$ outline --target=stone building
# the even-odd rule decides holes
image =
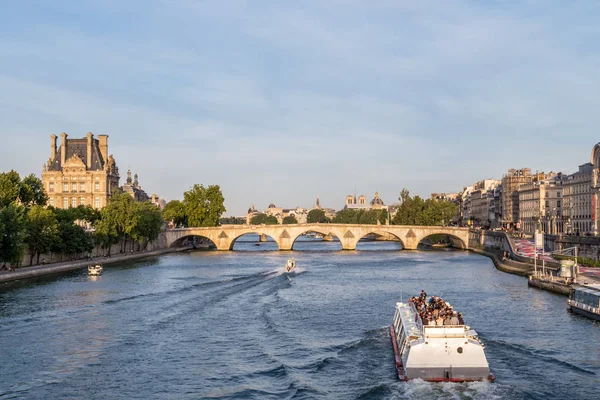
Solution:
[[[534,176],[532,181],[521,185],[519,191],[519,220],[521,227],[525,234],[532,234],[538,229],[545,233],[556,234],[565,232],[565,221],[563,217],[564,202],[563,201],[563,184],[566,179],[561,173],[555,173],[551,172],[548,174],[539,173]]]
[[[165,208],[166,204],[166,200],[161,198],[156,194],[152,194],[151,197],[151,203],[158,207],[161,210]]]
[[[119,171],[113,156],[108,154],[108,135],[98,135],[97,140],[92,133],[87,133],[87,137],[79,139],[68,139],[68,135],[62,132],[60,148],[57,150],[56,135],[51,135],[50,156],[42,171],[42,181],[49,198],[49,205],[58,208],[65,208],[76,207],[80,205],[89,205],[97,209],[105,207],[108,199],[119,186]]]
[[[521,185],[532,182],[533,180],[533,176],[529,168],[524,168],[520,169],[511,169],[503,176],[502,181],[503,192],[502,201],[502,207],[503,211],[502,220],[502,225],[508,228],[512,227],[516,228],[519,220],[519,190]]]
[[[579,233],[593,232],[594,228],[593,209],[593,192],[592,183],[594,172],[594,166],[591,162],[586,164],[580,165],[578,171],[570,175],[568,175],[563,183],[563,217],[565,220],[565,233]]]
[[[469,219],[474,220],[474,225],[478,226],[491,227],[495,218],[494,211],[495,206],[493,193],[496,187],[500,186],[500,181],[492,179],[485,179],[474,184],[472,189],[470,192],[470,204]]]
[[[376,192],[374,197],[368,204],[367,201],[366,196],[360,195],[357,200],[356,195],[350,195],[346,196],[345,209],[355,209],[372,210],[387,209],[383,201],[379,196],[378,192]]]
[[[122,191],[129,194],[137,201],[146,201],[150,199],[146,192],[142,189],[139,183],[137,174],[134,175],[133,181],[131,175],[131,170],[128,170],[126,184],[121,187]]]

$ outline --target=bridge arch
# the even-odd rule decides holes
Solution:
[[[463,250],[468,248],[467,245],[463,239],[455,235],[445,232],[433,232],[426,235],[422,236],[419,240],[418,244],[422,244],[424,240],[432,237],[439,236],[443,236],[447,237],[454,248],[463,249]]]
[[[317,234],[323,235],[325,237],[332,237],[334,240],[337,239],[337,243],[339,243],[339,248],[330,249],[334,251],[338,250],[342,250],[341,240],[331,229],[327,229],[326,225],[323,225],[323,227],[319,227],[316,229],[308,229],[301,231],[302,230],[297,231],[295,236],[291,242],[290,250],[298,250],[298,248],[294,249],[294,246],[298,243],[298,239],[304,235],[302,234],[313,232]]]
[[[396,240],[389,242],[396,243],[394,242],[400,243],[401,248],[397,250],[402,250],[406,248],[404,243],[401,237],[397,234],[392,233],[387,230],[379,229],[372,229],[366,231],[362,236],[358,237],[354,246],[354,248],[359,250],[361,250],[357,248],[361,240],[362,239],[369,235],[383,236],[392,237]],[[381,243],[386,243],[386,241],[381,241]]]
[[[180,237],[171,242],[168,246],[169,248],[186,247],[198,248],[213,249],[217,249],[217,245],[209,236],[205,236],[201,234],[194,233]]]
[[[229,246],[229,250],[234,250],[235,243],[240,243],[244,240],[238,240],[244,236],[251,237],[251,235],[258,236],[257,240],[249,241],[250,243],[254,242],[254,244],[262,246],[261,250],[273,250],[275,251],[280,250],[280,245],[276,238],[271,235],[266,233],[259,230],[251,230],[253,231],[243,232],[232,238]],[[266,241],[261,241],[261,237],[266,237]],[[271,247],[275,246],[275,248]]]

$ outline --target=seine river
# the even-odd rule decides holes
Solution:
[[[206,252],[180,253],[105,267],[104,275],[95,279],[80,271],[55,277],[0,285],[0,399],[343,399],[596,399],[600,397],[600,324],[566,312],[566,298],[528,287],[524,278],[497,271],[487,258],[461,251],[398,251],[395,243],[360,243],[358,251],[342,252],[338,243],[299,241],[294,252],[276,252],[274,243],[255,244],[255,239],[244,237],[248,242],[236,242],[235,252]],[[429,383],[421,381],[398,382],[388,330],[399,295],[417,295],[422,289],[441,296],[464,313],[466,322],[478,331],[486,347],[487,358],[497,379],[496,383]],[[288,257],[296,257],[298,267],[295,273],[283,274],[283,265]]]

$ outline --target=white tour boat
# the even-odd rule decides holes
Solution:
[[[295,268],[296,264],[295,259],[291,258],[293,259],[288,259],[285,268],[286,268],[286,272],[290,272],[291,271]]]
[[[575,285],[570,291],[568,302],[571,311],[595,320],[600,320],[600,284],[591,284],[587,285]]]
[[[477,336],[476,332],[465,325],[422,325],[421,319],[413,303],[397,302],[393,323],[390,327],[397,371],[400,380],[421,379],[434,382],[462,382],[492,380],[496,379],[491,372],[484,351],[484,346]]]
[[[88,275],[96,276],[101,275],[102,275],[103,271],[103,269],[102,265],[98,264],[94,265],[89,265],[88,268]]]

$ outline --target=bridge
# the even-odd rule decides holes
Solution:
[[[296,239],[306,232],[315,232],[324,235],[331,235],[337,238],[341,243],[343,250],[355,250],[359,240],[367,235],[373,234],[383,236],[394,236],[401,244],[403,249],[416,250],[419,243],[425,238],[431,235],[440,234],[449,236],[455,248],[468,249],[469,237],[469,228],[464,228],[441,226],[416,226],[382,225],[334,224],[316,224],[262,225],[226,225],[215,227],[198,227],[166,230],[167,247],[176,247],[181,246],[183,241],[187,238],[198,236],[210,239],[215,244],[217,249],[224,251],[232,250],[235,242],[238,238],[246,234],[266,235],[272,238],[277,244],[280,250],[291,250]]]

